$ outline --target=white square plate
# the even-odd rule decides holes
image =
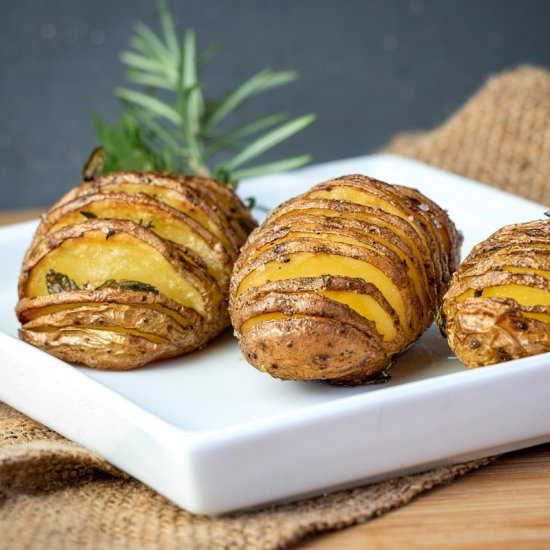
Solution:
[[[13,311],[16,300],[16,284],[22,258],[36,224],[32,222],[0,229],[0,247],[3,264],[0,274],[0,399],[96,452],[183,507],[195,513],[215,514],[287,499],[291,499],[508,450],[550,440],[550,353],[476,370],[466,370],[452,354],[434,326],[392,368],[392,380],[387,385],[346,388],[317,383],[281,382],[253,369],[240,356],[237,344],[229,332],[215,341],[205,350],[130,372],[103,372],[72,366],[17,340],[17,323]],[[239,193],[244,197],[255,195],[259,203],[271,207],[321,181],[348,173],[362,173],[390,182],[416,187],[447,209],[465,236],[464,255],[478,242],[503,225],[542,217],[544,207],[415,161],[388,155],[376,155],[313,166],[291,174],[260,178],[242,183]]]

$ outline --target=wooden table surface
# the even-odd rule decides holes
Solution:
[[[550,443],[502,456],[493,464],[443,487],[437,488],[420,496],[410,504],[363,525],[314,537],[298,547],[310,550],[347,549],[418,549],[427,548],[435,550],[480,548],[489,550],[507,548],[550,549]],[[36,218],[40,210],[0,211],[0,225]]]

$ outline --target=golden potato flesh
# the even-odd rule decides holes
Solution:
[[[382,293],[396,312],[401,322],[405,327],[407,322],[405,305],[397,285],[381,270],[366,262],[353,258],[335,255],[298,252],[281,261],[263,264],[262,269],[254,271],[244,278],[237,291],[241,293],[250,288],[258,287],[269,281],[275,281],[293,279],[305,277],[340,276],[352,278],[361,278],[373,283]],[[360,302],[353,299],[353,293],[342,292],[333,295],[333,300],[341,301],[337,298],[342,297],[348,305]],[[351,309],[364,309],[357,306]]]
[[[185,353],[203,346],[229,324],[227,301],[233,260],[253,223],[251,216],[233,192],[214,181],[151,173],[115,173],[81,185],[69,192],[44,216],[24,260],[19,283],[19,302],[16,309],[22,327],[20,333],[22,339],[62,359],[104,369],[128,369],[140,367],[151,361]]]
[[[443,315],[449,344],[460,360],[469,367],[479,367],[550,351],[550,219],[504,227],[476,246],[455,274],[443,303]]]
[[[165,204],[193,219],[206,230],[214,235],[222,244],[228,254],[234,259],[255,222],[249,212],[234,193],[213,180],[202,178],[166,174],[130,172],[110,173],[92,182],[86,182],[70,191],[54,206],[53,210],[79,197],[97,193],[106,194],[110,193],[125,194],[131,203],[136,195],[146,196]],[[229,192],[232,196],[231,200],[226,197]],[[196,191],[202,186],[203,192]]]
[[[200,292],[186,278],[179,275],[171,261],[148,244],[135,238],[131,233],[116,232],[107,239],[103,228],[93,229],[94,222],[86,222],[88,227],[92,226],[90,230],[73,237],[67,237],[56,247],[43,256],[31,269],[21,291],[24,296],[41,296],[49,294],[46,282],[48,272],[53,271],[65,274],[80,288],[87,287],[96,288],[109,279],[138,281],[152,286],[165,296],[204,315],[205,311],[205,304]],[[110,223],[107,231],[116,231]]]
[[[66,226],[80,223],[89,217],[131,220],[149,229],[162,238],[183,246],[195,252],[206,264],[209,272],[216,280],[221,289],[227,292],[232,265],[230,258],[217,238],[206,230],[193,219],[157,200],[142,196],[135,196],[130,202],[127,195],[111,193],[87,195],[72,201],[49,213],[43,224],[39,239],[46,233],[52,233]]]
[[[414,190],[408,191],[361,176],[348,176],[320,184],[301,196],[286,202],[270,214],[265,223],[251,234],[234,268],[230,296],[230,314],[245,358],[254,366],[278,378],[301,380],[321,380],[353,384],[375,379],[389,366],[393,357],[418,338],[431,322],[458,256],[460,236],[443,210]]]

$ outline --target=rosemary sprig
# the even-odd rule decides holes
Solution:
[[[165,0],[159,0],[161,34],[157,34],[142,22],[137,23],[130,41],[130,49],[121,53],[121,61],[128,67],[127,80],[131,86],[116,89],[116,95],[121,102],[124,112],[120,120],[113,124],[94,114],[95,126],[102,148],[91,157],[85,169],[86,178],[116,170],[163,170],[215,177],[234,187],[239,179],[279,171],[295,169],[308,163],[311,159],[308,154],[255,166],[249,164],[272,148],[309,126],[315,119],[315,115],[309,114],[290,120],[284,112],[268,115],[239,127],[226,129],[228,119],[249,100],[262,93],[294,81],[298,77],[294,71],[273,71],[265,68],[217,100],[206,99],[204,83],[200,80],[200,71],[217,53],[219,46],[215,44],[198,54],[195,33],[189,29],[179,38]]]

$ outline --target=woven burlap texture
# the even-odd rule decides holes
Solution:
[[[550,207],[550,74],[547,70],[524,66],[490,79],[458,112],[439,128],[431,132],[406,134],[399,136],[387,147],[386,151],[410,157],[494,186],[541,203]]]
[[[0,403],[0,548],[63,548],[96,549],[143,548],[160,549],[183,548],[283,548],[311,534],[361,523],[407,503],[418,494],[489,463],[490,459],[470,462],[348,490],[300,502],[216,518],[192,515],[178,508],[137,481],[124,475],[101,458],[19,413]],[[545,179],[550,165],[550,74],[540,68],[522,67],[491,79],[460,111],[438,129],[426,133],[397,137],[386,150],[415,158],[545,203],[550,201],[550,189]]]

